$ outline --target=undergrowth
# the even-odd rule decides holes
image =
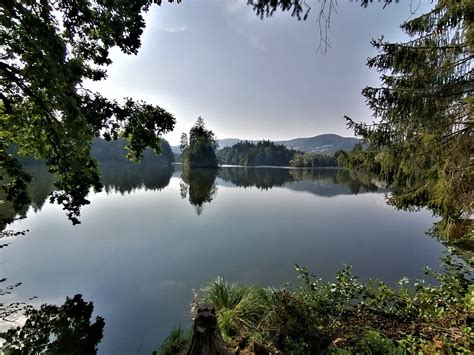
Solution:
[[[295,354],[349,354],[353,353],[372,354],[407,354],[430,353],[449,354],[460,353],[471,354],[474,350],[473,332],[474,310],[474,287],[469,267],[446,256],[443,260],[444,271],[438,273],[426,268],[426,275],[437,280],[432,286],[423,280],[410,281],[405,278],[399,281],[396,287],[391,287],[381,281],[373,280],[362,282],[351,273],[350,267],[345,267],[336,274],[336,281],[330,282],[317,278],[304,267],[295,266],[301,282],[300,286],[288,286],[272,289],[229,283],[220,277],[210,282],[200,293],[199,302],[212,303],[215,307],[219,326],[224,339],[231,349],[259,344],[272,353]]]

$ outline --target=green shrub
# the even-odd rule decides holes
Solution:
[[[404,355],[408,352],[403,347],[399,346],[392,340],[384,337],[377,331],[369,331],[359,338],[354,339],[354,344],[348,344],[343,348],[337,348],[335,347],[328,350],[329,354],[340,355],[352,354],[385,355]]]

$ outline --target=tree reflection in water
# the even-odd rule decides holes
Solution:
[[[218,182],[216,178],[239,187],[255,187],[259,189],[266,190],[276,187],[282,187],[294,190],[305,191],[320,196],[329,197],[344,194],[356,194],[368,192],[387,192],[373,177],[367,174],[339,169],[324,168],[314,169],[297,169],[254,167],[221,167],[217,169],[190,168],[182,166],[138,163],[103,163],[100,167],[101,176],[105,192],[110,193],[117,192],[123,194],[129,194],[140,189],[159,191],[168,186],[174,172],[181,175],[180,194],[183,199],[188,198],[191,205],[195,206],[198,216],[202,213],[204,204],[212,201],[216,195]],[[54,190],[54,182],[45,165],[32,165],[27,168],[34,178],[28,188],[32,201],[16,217],[24,217],[30,206],[36,212],[40,210],[49,196]],[[15,214],[7,203],[0,205],[0,215],[4,224],[0,223],[0,231],[14,219]]]
[[[92,323],[93,303],[84,301],[81,295],[76,295],[72,298],[67,298],[65,303],[60,306],[43,304],[40,308],[27,307],[25,314],[27,318],[23,326],[10,329],[0,335],[4,342],[1,349],[2,353],[7,354],[96,354],[98,345],[102,338],[105,322],[102,317],[96,317]]]
[[[204,203],[209,203],[213,200],[217,193],[216,178],[219,169],[209,168],[190,168],[185,166],[182,171],[180,189],[181,197],[184,198],[189,194],[189,203],[195,207],[197,215],[201,215]]]

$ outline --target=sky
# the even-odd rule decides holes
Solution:
[[[106,81],[87,85],[112,99],[132,98],[160,106],[173,114],[177,121],[174,131],[164,137],[173,145],[178,144],[181,132],[187,132],[199,116],[203,117],[207,125],[219,139],[227,138],[284,140],[327,133],[333,133],[345,136],[354,136],[347,128],[343,116],[347,115],[357,121],[373,122],[370,111],[366,106],[361,91],[364,87],[378,85],[378,72],[365,66],[367,58],[376,54],[370,43],[371,39],[383,36],[392,42],[407,39],[399,27],[416,9],[416,14],[423,13],[432,2],[425,0],[401,0],[383,9],[383,3],[375,2],[367,8],[361,8],[358,1],[338,0],[337,13],[332,13],[329,37],[332,45],[325,54],[318,53],[319,35],[317,16],[321,2],[316,0],[305,0],[311,8],[307,21],[299,21],[285,11],[263,20],[256,16],[245,0],[183,0],[180,4],[164,2],[162,6],[153,5],[145,16],[146,28],[142,37],[142,45],[137,55],[126,55],[113,48],[111,55],[113,63],[109,68]]]

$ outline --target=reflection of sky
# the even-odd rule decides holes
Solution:
[[[176,175],[162,191],[136,191],[132,194],[102,193],[91,196],[91,204],[83,208],[81,225],[71,226],[60,207],[48,203],[36,214],[30,212],[27,219],[16,224],[17,229],[27,228],[31,231],[24,237],[17,238],[1,254],[1,274],[13,282],[20,281],[25,283],[14,292],[22,299],[38,295],[38,302],[63,302],[66,296],[82,293],[85,299],[94,301],[96,313],[106,319],[105,337],[100,348],[103,353],[135,353],[142,345],[142,353],[151,353],[173,326],[187,323],[192,288],[198,289],[220,273],[230,280],[266,285],[276,285],[297,280],[292,268],[295,263],[307,266],[318,275],[328,278],[344,263],[353,265],[355,273],[362,277],[375,276],[391,282],[403,276],[422,277],[422,266],[436,266],[443,248],[440,243],[423,234],[434,220],[427,211],[414,214],[396,211],[384,204],[384,194],[339,195],[329,198],[277,186],[266,191],[251,187],[246,189],[220,185],[213,201],[204,205],[203,212],[199,217],[187,199],[180,199],[179,186],[181,179]]]

